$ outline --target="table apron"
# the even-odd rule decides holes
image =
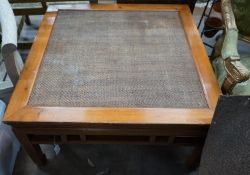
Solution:
[[[139,129],[113,128],[115,129],[109,128],[19,128],[12,128],[18,137],[26,137],[31,144],[123,144],[134,144],[157,145],[173,145],[196,146],[203,145],[208,128],[207,125],[203,127],[199,127],[179,128],[180,127],[172,128],[161,128],[155,129],[143,128]],[[18,139],[22,141],[22,138]]]

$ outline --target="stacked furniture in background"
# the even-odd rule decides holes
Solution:
[[[72,3],[77,2],[77,3],[81,2],[98,3],[98,0],[51,0],[9,0],[9,1],[12,5],[14,9],[14,14],[17,15],[42,15],[45,13],[48,6],[48,5],[52,3],[52,4],[60,2],[60,3],[65,2],[70,2]],[[120,3],[140,4],[188,4],[191,10],[192,11],[193,11],[195,4],[197,0],[118,0],[115,2]]]
[[[204,45],[206,46],[206,49],[209,55],[210,58],[213,53],[214,47],[214,43],[219,34],[220,36],[221,34],[220,30],[221,31],[224,29],[223,22],[221,18],[221,9],[220,4],[221,4],[220,0],[207,0],[206,4],[204,8],[203,12],[198,24],[198,29],[200,30]]]
[[[1,71],[7,71],[7,76],[4,81],[0,80],[0,95],[1,99],[7,99],[4,97],[10,95],[17,81],[23,66],[22,60],[17,50],[17,28],[15,18],[12,10],[8,0],[0,0],[0,19],[2,31],[2,40],[1,57],[3,58],[1,66]],[[10,126],[3,124],[2,121],[5,109],[5,105],[3,101],[0,100],[0,168],[0,174],[11,174],[13,169],[17,153],[20,147],[20,145],[12,131]]]
[[[189,5],[189,7],[191,11],[192,13],[193,11],[195,6],[195,2],[196,4],[197,0],[117,0],[117,3],[123,3],[138,4],[185,4]]]
[[[10,5],[7,0],[1,0],[0,7],[1,8],[0,15],[0,19],[2,30],[2,35],[1,56],[1,75],[5,76],[0,79],[0,99],[8,101],[8,98],[6,99],[11,93],[12,92],[19,77],[19,75],[23,67],[23,62],[21,57],[17,50],[17,30],[16,21],[12,10]],[[6,70],[7,74],[4,74]]]
[[[27,25],[30,25],[32,23],[30,17],[28,16],[33,15],[44,15],[45,11],[46,12],[48,5],[52,3],[65,2],[77,2],[73,0],[31,0],[9,0],[10,3],[13,9],[15,16],[22,16],[23,21],[25,21]],[[21,41],[23,42],[18,42],[18,48],[21,49],[30,49],[33,41]],[[78,3],[83,2],[88,2],[88,1],[80,0],[79,0]],[[97,1],[93,0],[90,0],[90,2],[96,3],[95,2]]]

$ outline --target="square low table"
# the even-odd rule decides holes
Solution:
[[[182,145],[201,145],[212,118],[220,91],[208,58],[188,6],[184,5],[146,5],[114,4],[112,5],[87,5],[85,10],[64,10],[57,12],[47,12],[44,17],[27,60],[9,104],[3,121],[12,126],[14,131],[24,148],[36,164],[40,165],[44,164],[46,159],[40,148],[39,144],[99,143],[167,144]]]

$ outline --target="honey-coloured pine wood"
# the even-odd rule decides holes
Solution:
[[[37,148],[38,144],[45,143],[54,143],[55,139],[58,143],[119,143],[156,144],[170,144],[193,145],[202,144],[213,115],[217,100],[220,94],[220,90],[205,50],[188,6],[184,5],[159,5],[131,4],[115,4],[103,5],[91,4],[86,6],[86,10],[123,10],[130,11],[134,10],[151,11],[178,11],[180,16],[189,46],[197,69],[207,102],[208,108],[191,109],[169,108],[132,108],[74,107],[49,107],[43,106],[35,107],[27,105],[39,68],[41,62],[46,49],[47,45],[57,14],[56,12],[50,12],[46,13],[35,39],[22,73],[13,94],[4,117],[4,122],[14,127],[15,132],[22,132],[17,136],[35,163],[39,165],[43,163],[41,150]],[[34,148],[30,147],[33,144]]]

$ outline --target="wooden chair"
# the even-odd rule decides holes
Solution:
[[[13,88],[16,84],[19,77],[19,75],[23,67],[23,62],[17,50],[17,28],[14,14],[13,13],[12,9],[8,1],[6,0],[0,0],[0,19],[2,30],[2,38],[1,57],[2,57],[1,61],[1,65],[0,94],[0,98],[3,99],[12,92]]]
[[[23,15],[27,16],[30,15],[42,15],[46,12],[48,5],[52,3],[72,2],[76,1],[75,2],[83,1],[87,2],[88,0],[9,0],[13,8],[14,14],[18,16]],[[95,0],[89,0],[89,2],[92,3],[96,3],[99,1]]]
[[[227,93],[235,95],[250,95],[250,79],[249,81],[250,73],[250,52],[246,54],[239,53],[237,47],[238,43],[238,39],[244,41],[247,46],[246,47],[250,48],[250,11],[250,3],[245,0],[222,0],[221,3],[222,11],[222,15],[224,19],[225,23],[225,32],[224,36],[219,39],[216,45],[214,56],[213,65],[218,81],[221,86],[223,93]]]

